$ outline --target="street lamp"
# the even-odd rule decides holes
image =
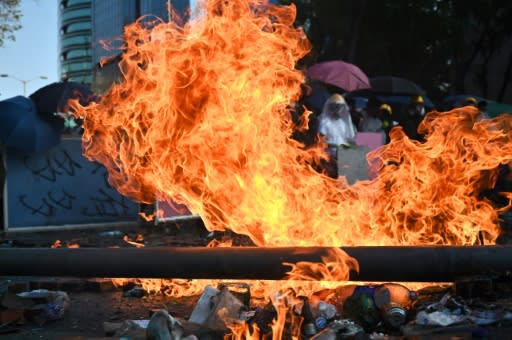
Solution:
[[[23,87],[23,95],[26,96],[26,86],[29,82],[37,79],[41,79],[45,80],[49,78],[45,76],[41,76],[35,77],[31,79],[26,80],[20,79],[14,76],[7,74],[0,74],[0,77],[7,78],[11,78],[16,80],[22,83]]]

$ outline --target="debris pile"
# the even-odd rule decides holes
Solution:
[[[63,291],[53,291],[42,289],[22,292],[18,294],[10,292],[8,288],[10,283],[9,280],[0,281],[0,333],[6,333],[17,330],[16,326],[31,322],[41,326],[48,322],[62,319],[70,306],[70,299],[67,293]]]
[[[505,303],[503,299],[495,300],[502,292],[503,282],[481,291],[485,296],[473,290],[473,296],[462,297],[457,295],[456,287],[481,284],[482,277],[464,279],[451,285],[438,285],[414,291],[401,284],[391,283],[341,285],[333,289],[319,290],[309,297],[297,295],[290,289],[275,293],[265,304],[251,305],[250,285],[242,283],[226,283],[215,287],[208,285],[199,297],[188,319],[171,315],[164,309],[155,312],[145,327],[147,339],[200,339],[206,337],[212,339],[265,339],[276,338],[276,331],[280,332],[278,338],[289,339],[333,340],[342,339],[384,339],[445,334],[454,335],[487,336],[491,328],[512,325],[512,304]],[[110,335],[126,336],[131,333],[117,332]],[[158,336],[169,333],[171,337]]]

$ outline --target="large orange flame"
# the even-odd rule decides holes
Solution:
[[[83,141],[85,156],[105,165],[109,172],[109,182],[122,194],[143,202],[172,199],[186,204],[193,213],[200,215],[210,231],[228,229],[250,236],[256,245],[277,246],[309,246],[493,243],[499,234],[497,214],[491,203],[480,198],[481,189],[493,185],[499,165],[512,159],[509,117],[476,121],[476,111],[467,108],[445,113],[430,113],[420,127],[427,135],[425,143],[411,141],[399,129],[393,130],[391,143],[371,154],[370,158],[381,162],[378,179],[348,186],[343,178],[336,181],[314,171],[309,165],[314,160],[325,156],[320,146],[306,151],[290,137],[294,128],[288,106],[300,96],[300,85],[304,80],[302,73],[294,68],[296,63],[308,50],[308,43],[302,31],[293,27],[296,9],[292,6],[274,6],[258,0],[214,1],[206,3],[204,15],[183,27],[170,23],[162,23],[149,30],[137,22],[125,28],[126,47],[120,65],[124,81],[113,86],[97,104],[78,108],[77,114],[85,117]]]
[[[468,107],[445,113],[430,112],[419,127],[426,137],[422,143],[408,139],[399,127],[391,131],[391,143],[369,154],[369,161],[377,166],[378,177],[370,181],[360,181],[350,187],[344,179],[334,180],[314,170],[310,165],[326,155],[321,144],[308,149],[290,137],[295,129],[289,108],[299,97],[304,75],[295,68],[296,62],[308,52],[309,44],[302,31],[293,27],[295,6],[272,6],[265,0],[211,0],[203,5],[202,16],[183,26],[164,22],[146,29],[140,21],[126,27],[124,52],[119,64],[123,79],[108,90],[98,102],[85,107],[73,102],[76,115],[84,117],[83,145],[86,157],[106,166],[111,184],[121,193],[137,201],[151,203],[157,200],[170,200],[184,204],[195,214],[200,215],[209,231],[230,229],[237,233],[247,235],[259,246],[327,246],[453,244],[463,245],[494,244],[500,232],[497,209],[480,193],[495,184],[499,165],[512,161],[511,118],[503,116],[490,120],[477,120],[477,110]],[[336,251],[323,265],[295,264],[291,278],[346,279],[349,268],[357,269],[357,262]],[[183,288],[169,294],[199,293],[196,286],[183,280]],[[148,289],[160,289],[164,281],[146,281]],[[276,323],[275,334],[282,334],[282,320]]]

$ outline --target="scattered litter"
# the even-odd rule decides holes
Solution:
[[[41,311],[44,313],[35,313],[40,324],[49,321],[61,319],[70,305],[70,300],[68,294],[62,291],[51,291],[42,289],[27,292],[23,292],[16,295],[22,298],[34,300],[39,303],[35,305],[31,308],[31,311]]]
[[[115,337],[119,337],[131,339],[142,339],[145,337],[146,331],[149,321],[150,320],[127,320],[120,324],[119,323],[119,327],[115,331],[113,335]]]
[[[204,290],[197,302],[188,320],[188,321],[203,325],[205,323],[213,308],[214,304],[212,299],[219,294],[219,290],[215,288],[210,285],[207,285]]]
[[[457,315],[450,312],[446,310],[442,311],[436,311],[429,313],[425,311],[421,311],[417,313],[416,319],[416,323],[420,325],[445,326],[453,325],[467,320],[467,317],[463,315]]]
[[[235,323],[240,320],[240,314],[246,307],[236,296],[231,293],[228,287],[224,286],[220,291],[219,294],[212,298],[214,304],[210,313],[204,324],[206,326],[214,331],[221,332],[228,332],[229,330],[227,323]]]
[[[148,340],[197,340],[197,336],[193,335],[184,336],[184,328],[180,321],[179,321],[170,315],[167,310],[161,308],[161,310],[153,314],[148,324],[146,333]]]

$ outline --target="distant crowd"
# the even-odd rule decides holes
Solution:
[[[424,96],[420,95],[411,95],[406,97],[407,101],[403,103],[391,102],[384,102],[375,96],[361,97],[349,94],[331,93],[327,95],[322,92],[323,97],[315,96],[310,89],[297,105],[295,118],[300,119],[301,108],[306,108],[312,112],[309,118],[309,127],[308,131],[295,132],[293,137],[308,146],[318,143],[318,137],[323,136],[327,145],[327,149],[330,159],[319,167],[331,177],[337,177],[336,161],[339,148],[350,148],[356,146],[356,136],[358,132],[364,132],[383,133],[383,143],[389,142],[389,133],[394,126],[401,126],[404,132],[409,138],[420,141],[423,137],[418,133],[418,127],[427,112],[431,111],[435,107],[428,106]],[[458,102],[456,106],[452,105],[443,109],[449,110],[456,107],[473,106],[479,109],[481,118],[487,118],[486,108],[487,104],[485,100],[478,100],[474,97],[468,96]],[[323,99],[323,105],[319,104]]]

